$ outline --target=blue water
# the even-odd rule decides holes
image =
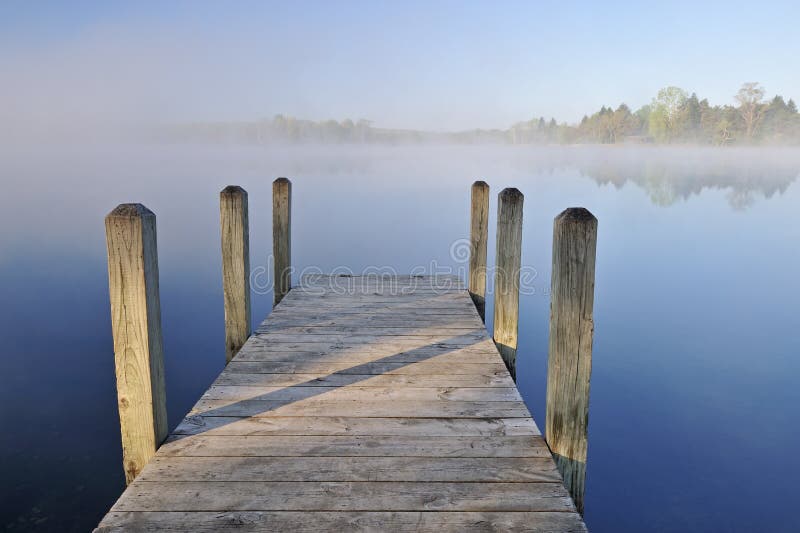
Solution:
[[[364,269],[375,265],[407,272],[416,266],[464,268],[450,253],[451,244],[468,235],[469,186],[476,178],[488,181],[494,194],[511,185],[525,193],[523,264],[536,270],[532,293],[521,297],[518,385],[541,428],[544,422],[552,218],[567,206],[587,206],[599,219],[594,346],[585,519],[592,531],[796,531],[800,526],[793,507],[797,499],[800,386],[800,277],[800,151],[758,150],[483,147],[278,148],[109,146],[7,147],[0,150],[0,377],[0,521],[8,530],[84,531],[94,526],[124,488],[110,333],[103,218],[117,203],[141,201],[157,214],[169,424],[174,426],[221,370],[225,360],[218,227],[218,191],[228,184],[240,184],[249,191],[252,266],[264,266],[271,246],[271,180],[284,174],[293,179],[293,257],[296,267]],[[254,321],[270,312],[271,293],[253,294]]]

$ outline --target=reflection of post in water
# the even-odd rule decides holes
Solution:
[[[581,208],[570,208],[561,213],[554,221],[550,329],[547,392],[546,439],[565,484],[579,512],[583,513],[588,434],[588,413],[593,331],[593,307],[597,226],[597,220],[588,210]]]

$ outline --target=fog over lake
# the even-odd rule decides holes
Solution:
[[[172,429],[224,367],[225,355],[219,233],[219,191],[228,184],[242,185],[249,193],[251,262],[253,270],[266,268],[271,247],[271,182],[284,175],[293,182],[292,259],[296,268],[347,269],[356,273],[375,268],[407,273],[418,267],[466,272],[466,259],[452,252],[456,243],[468,237],[470,184],[480,178],[491,185],[489,263],[493,263],[496,193],[515,186],[525,194],[522,264],[535,274],[520,301],[518,386],[538,425],[544,427],[552,220],[565,207],[586,206],[598,219],[594,348],[591,394],[585,519],[591,531],[789,531],[795,528],[796,480],[800,476],[797,375],[800,370],[800,277],[800,150],[785,148],[731,148],[431,145],[308,145],[266,146],[106,143],[5,143],[0,149],[0,339],[3,343],[0,450],[2,518],[11,530],[48,529],[83,531],[92,528],[124,489],[109,313],[103,217],[119,203],[140,202],[156,212],[169,420]],[[253,290],[253,320],[259,322],[269,314],[273,295],[267,290]],[[491,290],[487,300],[487,326],[491,328]]]

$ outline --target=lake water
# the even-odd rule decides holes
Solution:
[[[522,296],[517,377],[522,394],[541,428],[544,424],[552,220],[564,207],[585,206],[599,218],[593,367],[585,519],[591,531],[798,531],[796,478],[800,477],[800,312],[800,151],[565,147],[293,147],[285,148],[108,146],[8,147],[0,149],[0,373],[4,380],[0,392],[0,523],[10,530],[84,531],[94,526],[124,488],[109,316],[103,216],[120,202],[142,202],[157,214],[168,409],[172,428],[222,369],[225,360],[218,221],[218,190],[237,183],[249,191],[252,267],[265,266],[271,246],[271,180],[284,175],[293,179],[293,263],[298,267],[365,269],[385,266],[405,273],[417,266],[463,268],[465,264],[450,254],[453,243],[467,237],[470,183],[483,178],[491,185],[493,199],[503,187],[515,186],[525,194],[523,264],[536,271],[531,293]],[[271,310],[271,293],[253,294],[253,318],[259,322]],[[491,205],[489,261],[493,262],[495,199]]]

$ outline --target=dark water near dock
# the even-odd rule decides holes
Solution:
[[[0,522],[7,530],[84,531],[94,526],[124,488],[115,390],[107,284],[103,216],[120,202],[142,202],[157,214],[168,409],[172,428],[220,372],[225,360],[218,220],[218,191],[233,182],[249,191],[252,268],[264,267],[271,247],[271,180],[285,174],[293,179],[293,262],[299,267],[365,269],[466,268],[453,244],[468,236],[470,183],[482,177],[491,185],[493,199],[503,187],[515,186],[525,194],[523,264],[536,270],[530,293],[521,297],[518,386],[541,429],[544,425],[552,220],[565,206],[587,206],[599,219],[595,314],[595,341],[585,519],[591,531],[797,531],[796,481],[800,474],[800,313],[796,312],[800,289],[800,151],[643,148],[418,147],[253,149],[217,147],[0,148],[0,376]],[[253,294],[253,317],[257,322],[271,310],[271,292]],[[495,199],[491,205],[489,261],[493,262]]]

